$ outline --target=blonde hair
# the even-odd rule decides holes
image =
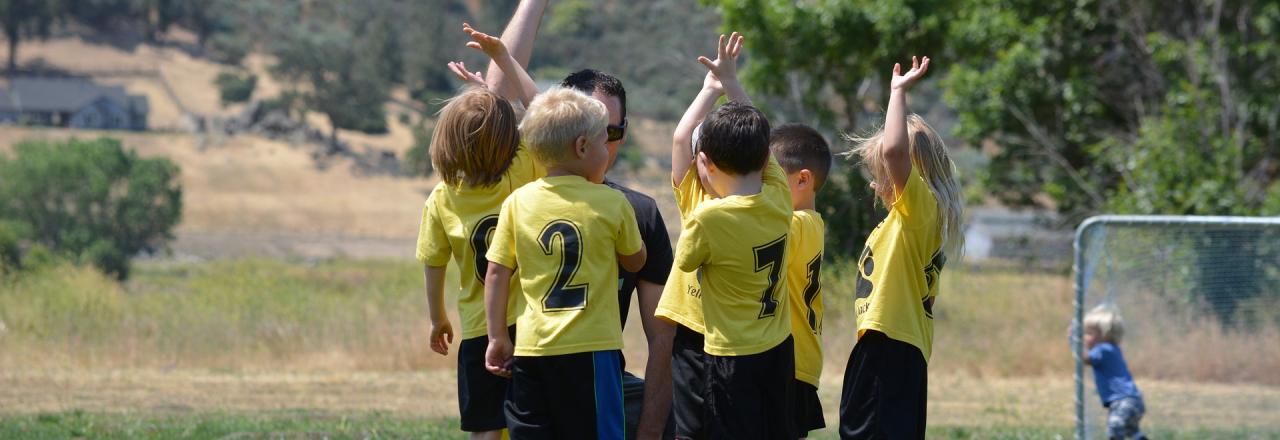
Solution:
[[[946,146],[940,136],[919,115],[911,114],[907,118],[910,159],[913,167],[925,181],[937,202],[944,254],[953,260],[963,254],[964,240],[963,223],[964,209],[963,196],[956,177],[957,172],[954,164],[949,157]],[[846,157],[858,157],[871,175],[890,196],[889,200],[897,200],[895,185],[885,183],[891,182],[888,165],[884,159],[881,146],[884,136],[883,127],[867,137],[846,136],[847,140],[854,144],[854,148],[846,153]]]
[[[604,104],[588,95],[570,88],[556,87],[540,94],[531,102],[520,127],[525,144],[539,162],[546,166],[556,165],[571,157],[573,147],[578,137],[584,136],[592,140],[606,136],[607,112]]]
[[[433,167],[444,182],[451,186],[489,187],[500,182],[512,162],[520,141],[516,118],[512,106],[504,99],[488,90],[480,89],[470,89],[448,100],[438,115],[430,146],[430,155]]]
[[[1106,341],[1114,343],[1118,343],[1124,334],[1124,327],[1123,320],[1117,310],[1105,304],[1094,308],[1084,317],[1084,330],[1087,332],[1091,330],[1097,331],[1100,338]]]

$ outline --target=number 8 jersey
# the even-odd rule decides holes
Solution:
[[[592,183],[578,175],[544,177],[516,190],[502,205],[495,234],[487,255],[489,261],[517,269],[525,307],[518,319],[514,355],[519,356],[548,356],[594,351],[621,349],[622,345],[617,289],[618,277],[617,254],[630,255],[639,252],[643,245],[633,209],[622,193],[605,185]]]
[[[497,222],[497,214],[504,200],[517,188],[546,174],[545,170],[532,159],[528,150],[521,145],[516,152],[502,180],[489,187],[450,186],[443,182],[438,183],[424,204],[416,252],[417,259],[425,265],[436,267],[446,266],[452,257],[460,269],[458,303],[462,339],[486,336],[483,284],[487,265],[485,253]],[[513,303],[508,309],[508,325],[514,323],[516,313],[523,307],[523,303]],[[519,283],[513,278],[510,291],[519,292]]]
[[[792,213],[792,204],[785,173],[774,158],[770,156],[759,193],[743,196],[735,195],[704,201],[685,219],[675,258],[679,270],[687,272],[698,271],[705,333],[704,351],[717,356],[740,356],[761,353],[782,343],[791,333],[786,282],[785,257]]]

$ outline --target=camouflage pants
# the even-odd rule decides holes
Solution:
[[[1144,404],[1141,398],[1129,397],[1110,402],[1107,423],[1107,434],[1110,439],[1134,439],[1145,440],[1146,436],[1140,430],[1139,423],[1145,412]]]

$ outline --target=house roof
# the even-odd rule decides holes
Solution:
[[[74,112],[101,98],[107,98],[126,108],[132,108],[137,111],[147,112],[146,97],[137,95],[128,95],[123,87],[99,85],[85,79],[73,78],[52,78],[18,77],[9,79],[7,88],[0,90],[0,112],[21,112],[25,111],[48,112]]]

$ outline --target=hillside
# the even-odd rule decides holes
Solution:
[[[313,158],[316,145],[296,145],[251,134],[239,134],[228,137],[192,131],[184,121],[184,113],[204,118],[229,117],[241,111],[243,104],[222,107],[212,80],[219,72],[242,69],[256,73],[260,79],[253,97],[266,100],[286,89],[265,71],[273,61],[262,55],[250,55],[241,69],[191,55],[178,48],[140,44],[128,50],[74,35],[25,43],[19,53],[22,64],[56,72],[88,77],[100,83],[124,86],[130,93],[146,95],[150,103],[149,132],[96,131],[0,126],[0,152],[25,139],[111,136],[143,155],[168,157],[181,166],[185,208],[173,248],[178,256],[210,258],[256,255],[279,257],[377,256],[411,258],[422,202],[435,180],[364,173],[348,157]],[[623,158],[610,176],[658,199],[668,219],[678,218],[665,186],[670,123],[636,118],[632,123],[625,164]],[[339,129],[339,137],[355,150],[388,150],[401,159],[413,143],[411,125],[423,116],[399,102],[409,102],[405,90],[396,90],[387,106],[389,132],[380,136]],[[328,120],[321,115],[310,112],[306,121],[312,128],[328,133]],[[668,221],[673,233],[678,233],[678,223]]]

